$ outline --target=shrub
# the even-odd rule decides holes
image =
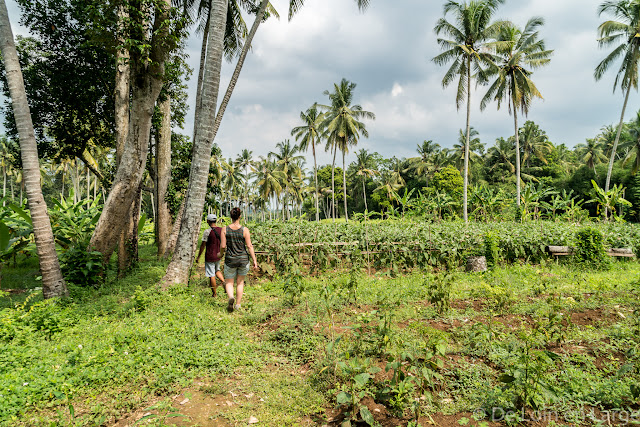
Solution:
[[[484,239],[484,255],[486,259],[487,265],[490,269],[491,268],[495,267],[498,261],[498,251],[497,240],[494,234],[490,233],[486,233]]]
[[[69,282],[79,286],[89,286],[97,288],[103,284],[105,279],[106,265],[103,260],[101,253],[94,251],[90,252],[78,246],[70,248],[63,253],[61,257],[61,270],[66,280]]]
[[[601,232],[591,227],[586,227],[576,232],[575,237],[575,249],[573,259],[576,264],[599,270],[609,269],[611,261],[605,250],[603,236]]]

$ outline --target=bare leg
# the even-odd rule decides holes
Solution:
[[[242,299],[245,280],[245,276],[242,276],[238,275],[237,277],[236,298],[236,304],[239,305],[241,304],[241,299]]]
[[[212,291],[213,297],[216,297],[216,291],[217,287],[216,278],[215,276],[213,277],[209,277],[209,280]]]
[[[234,279],[232,278],[228,279],[225,279],[225,290],[229,299],[233,298],[234,296],[233,291],[234,283]]]
[[[223,286],[224,286],[225,280],[222,271],[218,270],[215,275],[219,279]]]

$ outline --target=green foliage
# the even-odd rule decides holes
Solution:
[[[461,196],[463,188],[463,179],[459,171],[454,166],[449,165],[436,173],[435,173],[432,180],[432,185],[437,191],[446,193],[451,196],[457,197]]]
[[[523,331],[520,335],[523,344],[518,351],[516,361],[499,378],[504,385],[505,390],[511,391],[514,397],[513,404],[514,408],[530,407],[536,409],[541,408],[548,404],[556,401],[558,397],[553,384],[548,374],[550,368],[559,356],[553,352],[535,349],[535,342],[529,333]]]
[[[493,268],[497,266],[499,254],[497,240],[495,236],[491,233],[487,233],[484,237],[484,255],[486,259],[487,265],[489,268]]]
[[[369,220],[365,222],[321,222],[299,221],[258,223],[251,226],[253,244],[257,251],[266,251],[266,255],[257,254],[259,263],[274,266],[278,273],[285,274],[308,265],[309,258],[305,254],[311,256],[310,270],[318,272],[339,268],[349,269],[355,265],[362,266],[370,262],[372,268],[398,271],[416,268],[427,270],[449,264],[453,267],[459,265],[470,251],[481,251],[483,255],[486,235],[491,234],[497,247],[500,261],[510,263],[518,261],[539,262],[548,257],[545,248],[549,245],[572,246],[575,232],[581,228],[580,224],[548,221],[470,223],[466,225],[462,222],[436,223],[414,220]],[[592,227],[602,232],[605,244],[612,247],[640,248],[640,227],[626,223],[594,223]],[[295,242],[312,243],[305,247],[294,246],[291,236],[295,236]],[[343,246],[334,246],[335,241],[347,244]]]
[[[68,248],[74,246],[86,246],[94,230],[102,209],[102,204],[101,197],[99,194],[98,197],[92,200],[83,200],[77,203],[73,203],[63,197],[59,199],[52,199],[53,205],[49,210],[54,235],[57,244],[64,248]]]
[[[104,283],[107,266],[103,259],[103,255],[99,252],[95,251],[88,251],[85,247],[79,246],[75,246],[67,249],[60,257],[60,262],[62,274],[68,282],[80,286],[90,286],[96,288],[100,287]]]
[[[604,248],[604,238],[600,231],[590,227],[586,227],[575,233],[575,251],[573,257],[575,263],[582,266],[599,270],[610,268],[611,261]]]
[[[453,278],[450,274],[442,273],[443,274],[436,275],[434,279],[430,277],[426,277],[423,285],[427,290],[428,301],[435,306],[438,313],[442,315],[449,310],[451,299],[451,289]]]
[[[289,302],[292,306],[304,296],[304,292],[306,288],[304,280],[302,275],[296,267],[296,271],[290,273],[286,275],[283,285],[283,291],[285,296],[289,298]]]
[[[503,312],[507,311],[514,302],[514,294],[512,290],[500,285],[490,285],[483,281],[482,280],[472,291],[472,295],[478,298],[485,300],[492,311]]]
[[[374,395],[372,389],[371,381],[376,373],[382,370],[375,366],[371,366],[372,362],[370,359],[364,359],[354,358],[347,361],[339,361],[337,367],[345,381],[339,388],[339,392],[336,396],[336,405],[345,407],[345,420],[342,426],[351,426],[353,422],[362,421],[371,426],[375,425],[372,414],[366,406],[360,403],[365,397]]]
[[[318,347],[321,341],[319,336],[314,333],[313,326],[308,319],[301,317],[296,317],[284,322],[278,328],[270,334],[269,339],[279,351],[284,354],[291,361],[303,365],[307,363],[313,362],[316,357]]]
[[[0,311],[0,342],[11,342],[15,340],[20,343],[31,338],[31,335],[37,332],[48,339],[55,334],[60,332],[64,328],[70,326],[74,321],[69,312],[55,300],[48,300],[31,303],[39,295],[35,291],[27,297],[24,302],[15,305],[11,308],[6,308]]]

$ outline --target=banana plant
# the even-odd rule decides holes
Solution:
[[[591,180],[593,188],[589,195],[593,198],[587,201],[587,203],[597,203],[597,213],[600,214],[600,207],[604,208],[605,218],[604,216],[604,221],[609,221],[609,215],[605,213],[610,212],[611,217],[615,220],[623,218],[616,212],[617,205],[630,207],[632,204],[628,200],[624,199],[624,192],[626,188],[621,185],[622,184],[615,185],[608,191],[606,191],[602,188],[593,180]]]

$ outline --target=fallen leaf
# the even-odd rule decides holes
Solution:
[[[244,396],[248,399],[251,399],[254,395],[254,393],[251,393]]]
[[[188,398],[186,398],[179,403],[182,405],[183,405],[190,401],[190,399]]]
[[[255,424],[259,422],[259,420],[255,417],[251,416],[248,421],[248,424]]]

